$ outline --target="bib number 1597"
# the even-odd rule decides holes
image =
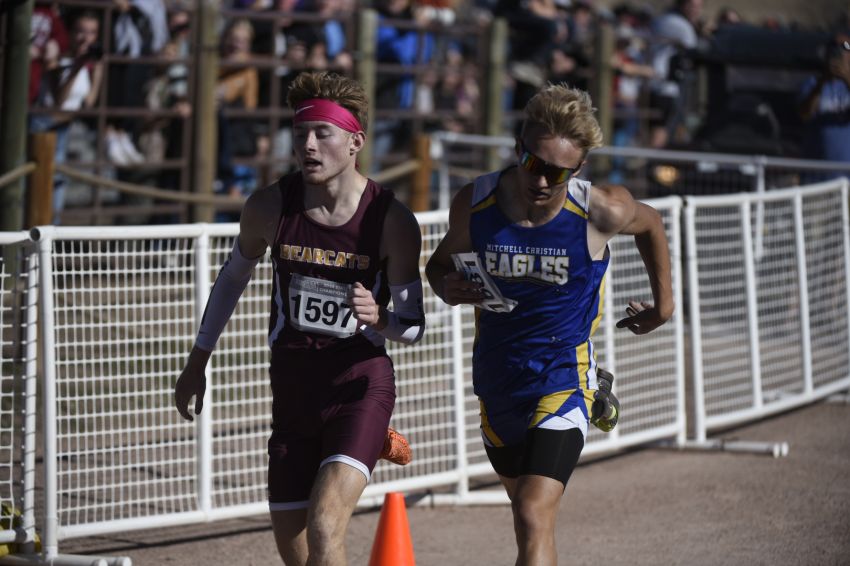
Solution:
[[[293,274],[289,285],[290,317],[293,326],[299,330],[318,333],[338,337],[347,337],[353,335],[356,331],[357,321],[347,303],[349,285],[341,283]]]

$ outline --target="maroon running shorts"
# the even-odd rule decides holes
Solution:
[[[345,463],[361,471],[368,480],[380,454],[395,401],[394,371],[391,360],[386,355],[360,360],[344,355],[331,355],[314,352],[310,354],[295,354],[290,350],[277,355],[273,352],[270,372],[273,394],[273,432],[268,445],[269,461],[268,478],[270,507],[271,511],[306,508],[312,486],[320,467],[326,463],[337,461]]]

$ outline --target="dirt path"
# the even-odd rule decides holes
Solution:
[[[581,464],[574,474],[561,507],[557,540],[560,564],[651,565],[850,565],[850,406],[822,403],[722,434],[723,438],[790,443],[789,456],[778,459],[760,455],[644,449]],[[61,552],[131,556],[134,566],[173,565],[190,566],[235,565],[254,566],[279,564],[267,518],[259,517],[205,525],[144,531],[69,541],[60,544]],[[418,566],[484,565],[489,566],[512,565],[515,557],[510,509],[506,506],[415,508],[407,509]],[[350,566],[367,565],[379,513],[365,510],[354,515],[347,538]]]

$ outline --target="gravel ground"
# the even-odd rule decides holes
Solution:
[[[681,451],[659,448],[646,448],[583,461],[574,473],[561,506],[557,537],[560,564],[653,565],[850,565],[850,404],[820,403],[721,434],[721,438],[789,443],[790,451],[786,458],[740,453]],[[280,564],[266,516],[179,528],[156,529],[61,542],[61,553],[119,555],[132,557],[134,566],[163,565],[237,565],[254,566]],[[506,506],[412,508],[407,511],[418,566],[482,565],[493,566],[513,564],[515,555],[510,509]],[[378,510],[363,510],[353,516],[346,541],[351,566],[367,565],[379,514]]]

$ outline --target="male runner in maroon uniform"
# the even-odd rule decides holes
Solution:
[[[239,237],[212,290],[194,348],[175,388],[175,401],[180,414],[191,421],[187,406],[194,394],[196,413],[200,412],[205,385],[203,367],[261,255],[271,246],[274,270],[269,338],[272,353],[270,372],[273,397],[273,430],[269,445],[269,504],[277,547],[287,566],[346,564],[344,538],[349,519],[383,447],[395,398],[393,366],[384,348],[385,338],[413,344],[423,333],[422,287],[418,266],[422,237],[415,216],[386,190],[357,172],[355,160],[365,141],[367,102],[362,88],[353,80],[328,73],[301,73],[290,88],[287,99],[295,114],[293,120],[294,149],[300,170],[251,195],[242,211]],[[386,309],[391,296],[394,309]]]

